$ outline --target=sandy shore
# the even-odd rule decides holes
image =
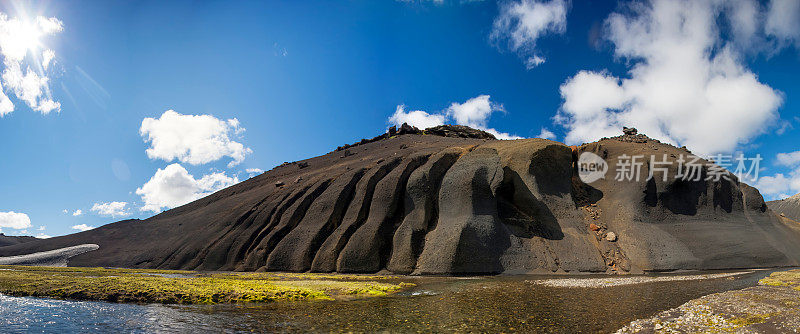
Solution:
[[[692,280],[711,279],[730,277],[745,274],[752,273],[752,271],[742,271],[738,272],[709,274],[681,275],[652,277],[648,276],[618,277],[590,278],[568,278],[550,279],[531,281],[533,283],[553,287],[582,288],[598,288],[657,282],[682,281]]]
[[[95,244],[83,244],[75,246],[62,248],[49,251],[39,252],[30,254],[4,257],[0,257],[0,265],[16,265],[39,266],[43,266],[66,267],[69,258],[91,251],[99,249],[99,246]]]

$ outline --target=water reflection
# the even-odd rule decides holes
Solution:
[[[556,288],[533,284],[531,276],[484,277],[470,280],[451,278],[416,278],[418,286],[397,296],[349,301],[278,303],[255,306],[228,305],[206,306],[180,306],[113,304],[101,302],[82,302],[0,296],[0,331],[5,332],[59,332],[114,331],[137,332],[246,332],[255,331],[370,332],[386,330],[398,332],[417,331],[471,331],[486,332],[509,331],[558,332],[607,332],[615,330],[636,319],[646,317],[707,294],[752,286],[770,272],[761,271],[730,278],[689,281],[660,282],[601,288]]]

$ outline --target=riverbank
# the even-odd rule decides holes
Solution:
[[[388,295],[412,284],[387,276],[376,276],[294,273],[209,273],[186,271],[131,269],[35,267],[23,266],[0,266],[0,293],[12,296],[26,296],[81,300],[118,302],[176,304],[217,304],[262,303],[278,301],[319,300],[337,300]]]
[[[685,332],[739,332],[743,333],[756,332],[797,332],[800,327],[800,269],[773,273],[759,282],[758,286],[732,291],[713,294],[692,300],[678,307],[662,312],[651,318],[634,321],[621,329],[616,333]]]
[[[174,304],[115,303],[6,296],[0,293],[0,327],[9,332],[80,332],[90,328],[103,332],[280,332],[442,332],[611,333],[638,319],[648,318],[662,311],[675,308],[691,300],[715,293],[751,288],[770,274],[771,270],[757,270],[752,272],[723,277],[724,272],[686,273],[655,273],[643,276],[647,281],[634,284],[597,287],[558,287],[535,283],[555,278],[547,275],[515,275],[452,277],[391,277],[380,276],[266,273],[254,275],[279,276],[274,279],[290,284],[305,280],[332,280],[367,283],[371,281],[398,285],[402,282],[412,282],[417,285],[387,293],[384,297],[368,298],[369,294],[330,294],[331,300],[302,299],[295,302],[228,303],[184,305]],[[147,272],[143,276],[201,274],[194,272],[132,270],[120,269],[126,274]],[[607,275],[591,277],[613,281],[632,277]],[[676,280],[672,278],[702,274],[704,279]],[[65,270],[94,270],[81,268],[61,268]],[[205,273],[204,275],[232,273]],[[590,278],[583,275],[575,279]],[[658,277],[670,277],[664,281]]]

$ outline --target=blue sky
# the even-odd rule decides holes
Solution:
[[[3,25],[15,19],[38,28],[42,34],[19,61],[4,50],[3,71],[17,64],[48,80],[31,104],[15,92],[13,73],[0,81],[13,109],[0,117],[0,176],[0,230],[6,234],[61,235],[127,218],[143,218],[249,177],[253,169],[268,170],[279,164],[323,154],[340,145],[380,134],[395,120],[413,115],[487,128],[512,137],[546,137],[573,144],[597,139],[626,124],[636,126],[647,134],[704,153],[739,153],[764,156],[759,187],[768,199],[800,193],[800,152],[800,120],[800,91],[797,82],[800,8],[786,1],[681,2],[541,1],[385,1],[174,1],[80,1],[2,2]],[[672,28],[659,17],[677,17],[697,24]],[[57,19],[57,26],[38,25],[38,17]],[[44,49],[56,56],[42,69]],[[7,34],[0,37],[15,43],[21,37]],[[676,96],[683,86],[693,90]],[[61,106],[44,112],[53,102]]]

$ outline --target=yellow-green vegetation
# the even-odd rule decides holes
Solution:
[[[767,277],[759,281],[759,284],[769,286],[783,286],[790,287],[796,290],[800,290],[800,269],[796,269],[792,270],[778,272],[774,272]]]
[[[0,266],[0,293],[17,296],[29,296],[122,302],[200,304],[235,303],[259,303],[277,301],[326,300],[367,296],[381,296],[414,284],[398,282],[396,277],[297,273],[239,273],[219,272],[207,273],[188,271],[97,268],[74,268],[11,266]]]
[[[734,317],[728,321],[733,324],[736,328],[739,328],[752,325],[766,322],[769,318],[778,314],[779,313],[769,313],[765,314],[748,314],[744,316]]]

